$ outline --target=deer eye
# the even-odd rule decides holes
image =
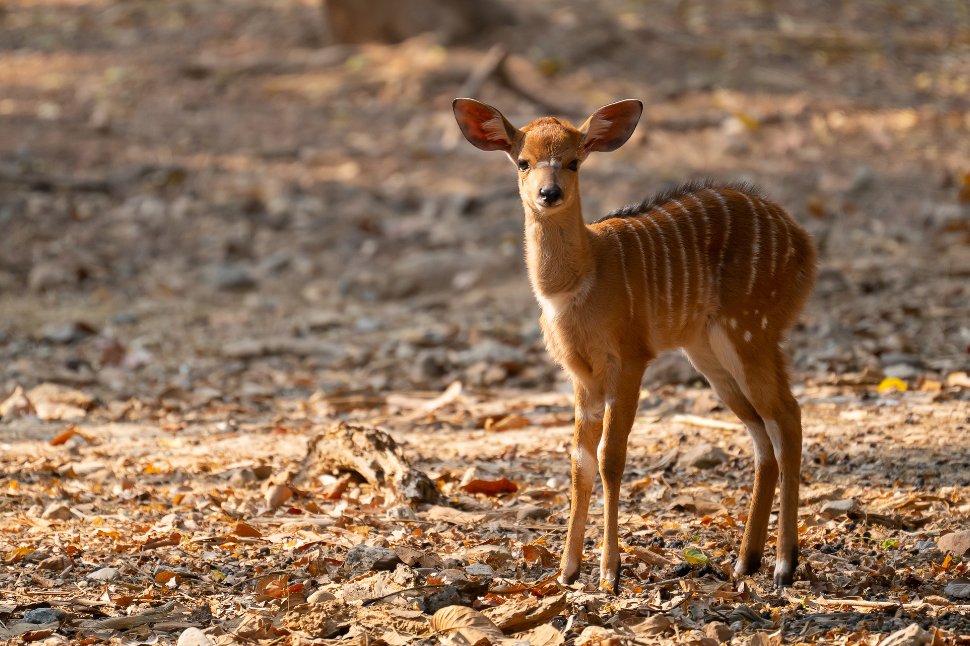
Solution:
[[[527,160],[523,159],[519,159],[517,163],[520,171],[527,171],[529,168],[529,163]]]
[[[567,166],[568,169],[572,171],[577,171],[578,169],[578,159],[573,159]]]

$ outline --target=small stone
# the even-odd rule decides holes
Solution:
[[[925,630],[918,624],[915,623],[903,629],[893,633],[880,642],[880,646],[921,646],[933,642],[933,634]]]
[[[704,627],[704,632],[709,638],[717,640],[720,643],[725,643],[730,641],[734,637],[734,632],[729,626],[722,622],[715,621],[707,624]]]
[[[24,617],[23,622],[33,624],[44,624],[54,622],[58,622],[64,619],[68,613],[63,610],[55,608],[38,608],[27,613]]]
[[[402,504],[389,508],[384,516],[388,519],[396,519],[413,521],[417,521],[418,519],[416,515],[409,505],[404,505]]]
[[[598,626],[586,626],[575,641],[573,646],[617,646],[620,642],[619,637],[611,630]]]
[[[922,600],[927,603],[931,605],[938,606],[946,606],[950,604],[949,600],[944,597],[937,595],[929,595]]]
[[[469,548],[465,552],[465,558],[471,562],[484,563],[498,570],[506,563],[511,560],[512,556],[508,549],[499,545],[481,545]]]
[[[277,484],[269,487],[266,492],[265,499],[268,507],[272,509],[276,509],[292,496],[292,490],[285,486]]]
[[[919,376],[920,370],[908,364],[902,363],[891,365],[884,367],[884,373],[887,378],[896,378],[904,381],[914,379]]]
[[[825,503],[820,510],[821,513],[826,514],[834,518],[840,517],[858,509],[858,505],[856,501],[850,498],[850,499],[833,500]]]
[[[398,563],[402,562],[401,558],[392,550],[384,547],[359,544],[349,550],[340,569],[346,572],[384,570],[394,570]]]
[[[307,603],[312,605],[324,603],[328,601],[332,601],[336,599],[335,595],[329,592],[322,590],[317,590],[307,598]]]
[[[955,556],[964,556],[970,547],[970,530],[963,530],[944,535],[938,538],[936,543],[941,551],[952,554]]]
[[[211,646],[213,643],[205,633],[198,628],[190,627],[182,632],[177,642],[177,646]]]
[[[221,291],[239,291],[253,289],[256,285],[256,281],[248,270],[237,265],[226,264],[211,266],[207,273],[207,281],[211,287]]]
[[[704,444],[698,446],[684,454],[678,461],[679,466],[686,467],[692,467],[700,469],[706,469],[714,467],[727,461],[729,456],[720,448],[709,444]]]
[[[491,566],[484,563],[472,563],[464,567],[464,572],[469,575],[474,576],[479,576],[492,577],[495,575],[495,571]]]
[[[63,555],[58,556],[53,556],[40,562],[38,566],[38,570],[45,570],[62,571],[74,564],[70,557]]]
[[[96,580],[107,581],[117,579],[120,573],[118,569],[109,567],[105,567],[94,571],[88,574],[85,578],[92,580]]]
[[[65,505],[58,503],[51,503],[46,509],[42,515],[42,518],[46,520],[58,520],[65,521],[73,518],[70,508]]]
[[[551,509],[535,505],[527,505],[517,510],[516,514],[517,520],[521,521],[532,520],[542,520],[551,515],[552,511]]]
[[[229,485],[235,488],[243,488],[257,481],[256,475],[252,468],[244,467],[235,471],[229,479]]]

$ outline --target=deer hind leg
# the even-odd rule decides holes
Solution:
[[[744,393],[738,383],[717,356],[707,338],[702,338],[684,350],[693,364],[708,380],[715,392],[730,410],[736,414],[745,426],[753,441],[755,456],[755,477],[750,509],[735,570],[738,575],[751,575],[759,569],[767,536],[769,519],[778,473],[778,466],[764,422]]]
[[[774,584],[779,587],[791,586],[798,557],[797,515],[802,433],[799,406],[791,393],[785,359],[778,345],[778,337],[767,335],[758,330],[754,333],[739,329],[729,332],[717,323],[710,328],[711,343],[715,353],[735,379],[743,392],[761,418],[780,472],[780,511]]]
[[[561,565],[560,582],[567,584],[575,583],[581,571],[586,522],[588,515],[589,501],[597,470],[596,455],[596,448],[603,432],[603,399],[592,395],[576,383],[576,415],[572,459],[572,488],[570,514],[566,546]]]

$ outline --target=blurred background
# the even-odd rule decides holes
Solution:
[[[596,106],[624,98],[640,98],[647,108],[632,141],[612,155],[597,155],[583,168],[582,187],[587,222],[675,182],[707,176],[757,181],[815,235],[822,251],[818,289],[790,342],[797,383],[875,383],[889,375],[916,387],[970,367],[970,8],[964,0],[516,0],[328,0],[0,0],[0,400],[46,381],[84,390],[105,417],[135,417],[140,406],[171,400],[181,410],[218,400],[272,409],[275,397],[358,401],[386,391],[440,390],[457,378],[468,388],[558,390],[567,387],[544,353],[523,261],[523,222],[513,167],[503,155],[478,152],[461,138],[449,107],[455,96],[474,96],[501,109],[517,126],[550,113],[580,124]],[[699,376],[676,353],[656,361],[644,381],[649,388],[696,382]]]

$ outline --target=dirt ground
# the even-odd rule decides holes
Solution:
[[[466,643],[430,627],[431,610],[456,602],[495,617],[521,604],[566,602],[529,643],[684,642],[874,644],[916,623],[892,644],[970,640],[970,580],[964,579],[970,489],[970,10],[964,1],[517,1],[514,23],[451,41],[429,34],[392,45],[334,45],[315,1],[0,0],[0,403],[0,626],[11,640],[51,643],[173,643],[194,627],[218,643]],[[664,355],[648,370],[623,482],[624,591],[617,598],[596,592],[601,488],[595,491],[583,577],[575,590],[553,584],[568,514],[571,389],[545,354],[523,262],[523,227],[513,168],[502,155],[481,153],[463,141],[450,105],[495,42],[507,46],[506,83],[490,76],[476,94],[520,126],[551,110],[577,124],[601,104],[634,96],[647,105],[642,122],[626,147],[583,164],[582,189],[587,222],[676,182],[708,176],[756,181],[815,235],[821,251],[819,284],[789,346],[805,428],[801,522],[803,560],[793,590],[771,590],[769,565],[747,581],[727,576],[750,500],[753,449],[742,429],[680,355]],[[393,491],[341,473],[303,477],[307,442],[339,420],[384,428],[438,488],[441,499],[402,506]],[[409,588],[421,588],[365,607],[363,601]],[[765,563],[773,562],[774,520]]]

